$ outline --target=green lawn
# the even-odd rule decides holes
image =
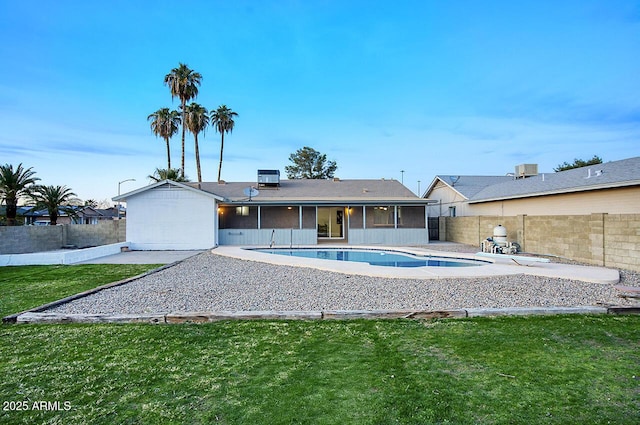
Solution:
[[[160,265],[120,265],[99,264],[95,265],[55,266],[28,266],[0,267],[0,318],[32,308],[109,283],[117,281],[140,274],[158,267]]]
[[[121,424],[284,424],[297,423],[320,424],[604,424],[640,424],[640,316],[601,316],[548,316],[437,320],[317,321],[261,321],[221,322],[203,325],[0,325],[0,402],[0,423]]]

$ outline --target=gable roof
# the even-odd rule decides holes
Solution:
[[[173,187],[195,192],[203,195],[212,197],[217,200],[221,201],[223,199],[221,197],[214,194],[193,187],[184,183],[177,182],[169,180],[163,180],[121,195],[112,198],[113,201],[126,201],[127,198],[133,197],[139,194],[156,188],[163,187]]]
[[[433,201],[422,199],[396,180],[371,180],[311,179],[294,179],[290,180],[281,180],[279,187],[258,187],[255,182],[237,182],[220,184],[213,182],[199,184],[202,190],[221,196],[228,203],[241,203],[248,202],[248,196],[244,194],[244,190],[249,187],[258,188],[259,194],[250,200],[258,204],[284,204],[291,203],[302,204],[306,203],[325,204],[335,203],[374,204],[388,202],[399,204],[425,204]]]
[[[428,187],[423,196],[426,196],[432,191],[439,182],[441,182],[467,199],[471,198],[476,194],[489,186],[500,183],[513,180],[513,176],[480,176],[450,175],[437,175]]]
[[[523,179],[512,180],[488,186],[470,197],[469,203],[476,203],[529,197],[614,188],[640,185],[640,157],[626,159],[588,166],[554,173],[545,173]]]

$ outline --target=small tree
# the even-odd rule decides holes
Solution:
[[[29,196],[34,200],[36,210],[46,209],[50,218],[50,225],[56,225],[60,211],[71,217],[77,217],[77,212],[73,205],[78,205],[80,201],[75,193],[69,188],[65,186],[45,186],[39,185],[34,188]]]
[[[151,181],[155,183],[165,180],[169,180],[177,182],[189,182],[188,177],[181,174],[180,169],[170,168],[172,169],[166,169],[156,168],[153,174],[148,176]]]
[[[581,159],[574,159],[574,162],[571,164],[565,162],[557,166],[554,170],[556,172],[563,171],[571,169],[578,168],[591,165],[600,164],[604,161],[598,155],[594,155],[591,159],[586,161]]]
[[[289,160],[294,164],[285,167],[288,179],[329,179],[334,177],[337,166],[336,161],[327,161],[327,154],[322,154],[314,149],[305,146],[289,156]]]

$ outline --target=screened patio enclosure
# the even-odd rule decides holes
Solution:
[[[364,205],[360,204],[338,205],[276,205],[245,203],[241,204],[221,204],[218,209],[219,245],[314,245],[320,243],[346,243],[355,245],[370,244],[401,245],[422,245],[428,243],[427,209],[424,203],[418,205],[407,203]]]

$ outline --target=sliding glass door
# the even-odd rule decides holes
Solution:
[[[317,235],[319,239],[344,239],[344,226],[345,224],[344,207],[317,207]]]

